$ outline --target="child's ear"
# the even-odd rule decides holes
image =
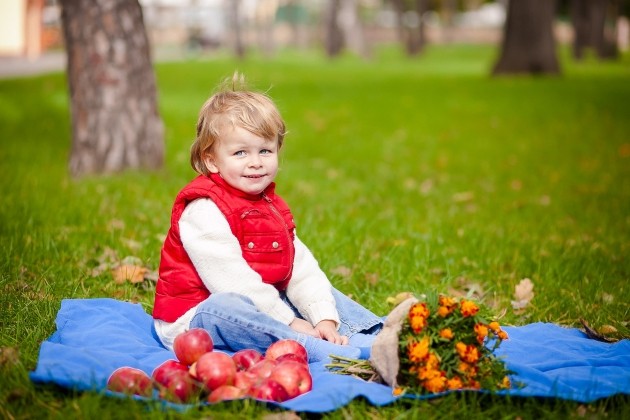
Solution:
[[[219,173],[219,169],[218,168],[214,162],[214,159],[212,155],[209,154],[204,157],[204,162],[206,166],[211,173]]]

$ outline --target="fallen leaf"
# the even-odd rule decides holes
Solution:
[[[14,365],[18,363],[19,359],[19,352],[17,348],[13,347],[2,347],[0,350],[0,367],[7,365]]]
[[[586,320],[582,319],[580,319],[580,321],[584,328],[585,332],[585,333],[589,338],[594,339],[598,341],[609,343],[612,343],[618,341],[617,339],[606,337],[607,336],[601,334],[592,328],[590,326]]]
[[[617,333],[618,331],[614,326],[608,325],[602,325],[598,330],[600,333],[604,335],[613,334]]]
[[[410,292],[401,292],[393,296],[391,296],[386,298],[386,302],[391,305],[395,306],[399,304],[409,298],[415,296]]]
[[[330,273],[335,274],[345,278],[349,277],[352,273],[351,269],[345,266],[339,266],[337,267],[332,269]]]
[[[515,287],[514,298],[511,302],[513,309],[517,310],[521,310],[525,308],[530,302],[534,296],[534,285],[529,278],[525,278],[520,281]]]
[[[375,285],[378,283],[379,279],[379,275],[376,273],[367,273],[366,272],[365,277],[369,284],[374,285]]]
[[[145,267],[134,265],[126,264],[122,264],[112,269],[112,273],[115,283],[120,284],[124,283],[125,281],[129,281],[132,283],[139,283],[144,280],[144,276],[147,271]]]
[[[466,202],[470,201],[474,199],[474,193],[470,191],[465,191],[467,192],[462,192],[456,193],[452,196],[452,200],[455,202],[461,203],[462,202]]]

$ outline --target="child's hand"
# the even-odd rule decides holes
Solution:
[[[323,339],[335,344],[344,345],[348,345],[348,337],[340,335],[337,330],[335,321],[329,320],[322,320],[315,326],[315,330],[319,332],[319,336]]]
[[[289,326],[297,332],[309,335],[320,339],[320,334],[308,321],[296,317]]]

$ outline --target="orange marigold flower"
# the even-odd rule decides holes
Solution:
[[[501,329],[499,323],[495,321],[491,321],[488,326],[493,332],[498,333],[498,331]]]
[[[412,316],[414,317],[410,317],[410,326],[414,332],[414,333],[418,334],[426,327],[427,323],[427,321],[425,317],[421,316]]]
[[[426,360],[425,365],[428,369],[437,369],[439,368],[440,360],[436,354],[432,352],[429,352],[429,353]]]
[[[511,383],[509,377],[507,376],[505,376],[502,380],[500,385],[499,386],[500,388],[507,389],[511,387]]]
[[[410,310],[409,311],[409,317],[411,318],[415,316],[420,316],[426,318],[430,315],[430,312],[426,304],[427,303],[421,302],[423,303],[417,303],[411,306]]]
[[[488,335],[489,331],[487,326],[483,324],[479,323],[474,326],[474,330],[477,335],[477,341],[481,344]]]
[[[437,311],[437,313],[440,317],[444,317],[443,318],[447,316],[452,312],[449,308],[444,306],[440,306]]]
[[[468,317],[473,316],[479,311],[479,307],[473,302],[469,300],[462,300],[461,305],[461,312],[464,317]]]
[[[457,305],[457,303],[455,299],[451,297],[440,295],[438,299],[438,301],[439,305],[449,307],[453,307]]]
[[[423,385],[428,391],[434,393],[441,392],[445,390],[447,386],[447,381],[446,377],[441,374],[433,377],[424,381]]]
[[[405,389],[400,387],[395,387],[392,392],[393,395],[395,396],[399,396],[405,393]]]
[[[461,360],[470,363],[476,363],[479,358],[479,353],[477,347],[473,345],[467,345],[459,341],[456,345],[456,350]]]
[[[477,367],[463,361],[459,363],[458,367],[458,371],[464,375],[465,376],[469,378],[475,377],[477,374]]]
[[[417,363],[423,360],[427,357],[429,350],[429,336],[425,336],[419,341],[414,341],[408,344],[408,355],[410,362]]]
[[[504,340],[508,339],[509,338],[507,333],[503,330],[499,330],[497,334],[499,339]]]
[[[470,380],[467,385],[468,388],[478,390],[476,389],[481,389],[481,385],[479,381],[475,380]]]
[[[479,359],[479,353],[477,348],[473,345],[469,345],[466,352],[465,361],[472,364],[476,363]]]
[[[445,339],[450,340],[455,336],[450,328],[445,328],[439,331],[439,336]]]
[[[454,377],[448,380],[447,383],[447,388],[450,390],[455,390],[463,388],[463,383],[461,379],[457,376],[454,376]]]

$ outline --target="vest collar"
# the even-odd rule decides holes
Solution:
[[[213,182],[226,191],[230,194],[239,197],[252,201],[256,201],[260,200],[265,196],[270,197],[270,198],[274,196],[275,187],[275,183],[273,182],[260,194],[249,194],[231,186],[222,178],[220,174],[216,173],[210,173],[209,177]]]

